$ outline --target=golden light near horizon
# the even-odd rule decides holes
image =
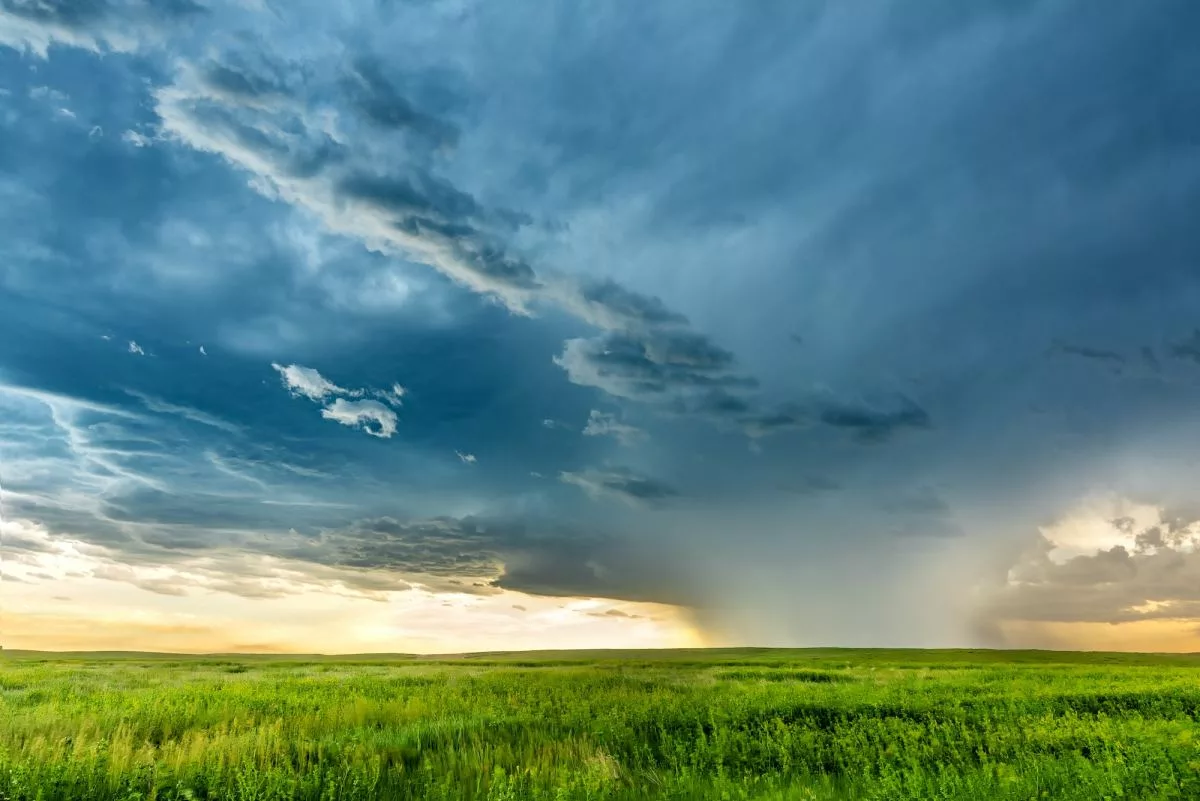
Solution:
[[[440,653],[557,648],[633,648],[692,647],[704,644],[681,610],[670,606],[592,598],[556,598],[503,590],[479,594],[433,590],[417,586],[399,591],[354,589],[355,571],[320,567],[273,558],[231,554],[216,567],[206,559],[147,566],[121,564],[105,548],[49,535],[43,528],[24,521],[9,521],[4,532],[8,537],[20,536],[34,547],[8,557],[0,602],[0,644],[9,649],[56,650],[131,650],[179,652]],[[220,588],[241,569],[251,577],[239,579],[238,594]]]

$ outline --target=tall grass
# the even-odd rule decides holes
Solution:
[[[589,799],[1116,799],[1200,799],[1200,672],[1187,664],[1092,664],[1071,655],[1056,664],[946,655],[939,662],[907,651],[884,658],[874,652],[776,653],[756,651],[670,657],[603,655],[385,662],[107,658],[0,660],[0,801],[218,799],[233,801],[397,799]]]

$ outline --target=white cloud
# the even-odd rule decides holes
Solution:
[[[474,454],[461,452],[456,450],[456,454],[464,464],[474,464],[478,461]]]
[[[132,354],[143,356],[145,355],[144,349],[135,342],[131,340],[128,345],[128,352]]]
[[[208,354],[204,346],[202,345],[200,346],[199,347],[199,353],[203,356],[208,356]]]
[[[304,397],[312,401],[323,404],[322,417],[356,428],[360,428],[370,435],[382,438],[389,438],[395,434],[398,418],[392,408],[376,400],[363,399],[365,395],[372,395],[397,408],[402,405],[401,399],[408,392],[399,384],[395,382],[390,390],[368,389],[347,389],[331,382],[314,369],[294,364],[285,366],[272,362],[272,367],[280,373],[284,386],[296,397]]]
[[[121,139],[135,147],[141,148],[149,146],[154,141],[153,138],[131,130],[127,130],[122,133]]]
[[[394,383],[390,390],[376,390],[373,394],[388,404],[398,408],[403,405],[403,399],[408,393],[407,389],[398,383]]]
[[[322,410],[323,417],[351,427],[360,428],[370,435],[382,438],[389,438],[394,435],[397,425],[397,416],[393,410],[378,401],[370,400],[348,400],[338,397],[333,403]]]
[[[273,369],[280,373],[283,383],[293,395],[306,397],[314,401],[321,402],[333,395],[352,395],[356,394],[331,382],[325,378],[315,369],[294,364],[285,366],[272,362]]]

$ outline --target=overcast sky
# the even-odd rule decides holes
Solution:
[[[1103,4],[1080,0],[1001,2],[536,3],[447,0],[0,0],[0,452],[5,548],[0,614],[4,647],[174,650],[449,651],[504,648],[715,644],[1059,647],[1200,650],[1200,224],[1199,6],[1191,0]]]

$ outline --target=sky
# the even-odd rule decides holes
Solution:
[[[64,650],[407,652],[720,645],[1007,647],[1200,651],[1200,106],[1196,102],[1200,6],[1190,0],[1105,4],[1085,0],[802,2],[508,3],[456,0],[0,0],[0,479],[3,505],[0,646]]]

